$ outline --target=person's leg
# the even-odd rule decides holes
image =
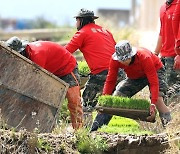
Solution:
[[[112,117],[113,116],[108,114],[102,113],[98,113],[96,117],[95,116],[95,120],[94,120],[90,130],[90,132],[95,131],[99,128],[103,126],[103,125],[107,125],[111,119]]]
[[[165,95],[167,88],[168,87],[166,82],[165,79],[165,70],[166,69],[162,68],[156,73],[158,73],[159,83],[159,95],[156,105],[157,110],[158,110],[161,121],[163,126],[165,127],[170,120],[171,120],[171,116],[170,111],[166,105],[165,104],[163,98]]]
[[[162,58],[163,63],[164,62],[166,78],[165,78],[168,85],[167,93],[166,93],[164,102],[169,105],[170,102],[174,97],[179,95],[180,93],[180,75],[179,71],[174,70],[173,65],[174,67],[174,57],[164,57],[166,58]]]
[[[83,123],[83,113],[81,101],[80,86],[79,87],[80,80],[80,76],[79,76],[77,67],[75,67],[75,69],[71,73],[64,76],[60,78],[69,84],[69,88],[67,92],[66,96],[68,100],[68,108],[70,112],[70,114],[72,125],[74,129],[78,129],[78,128],[82,127]]]
[[[73,87],[69,88],[66,95],[68,102],[68,108],[70,112],[70,114],[72,125],[74,129],[78,129],[82,127],[83,123],[83,114],[81,102],[80,91],[80,87],[78,86]]]
[[[92,113],[91,113],[94,106],[96,106],[96,105],[98,101],[98,95],[101,95],[103,89],[107,74],[108,73],[106,69],[105,71],[99,73],[95,75],[90,75],[90,77],[85,86],[85,90],[83,92],[83,109],[85,117],[86,125],[89,126],[92,124],[91,129],[93,131],[98,129],[98,125],[105,124],[109,122],[112,116],[105,114],[101,114],[99,113],[96,117],[93,124],[89,121],[86,120],[91,118],[88,117],[92,117]],[[125,75],[124,71],[120,69],[118,73],[118,77],[117,82],[122,81],[122,79],[125,79]]]
[[[165,60],[165,65],[166,73],[167,83],[169,87],[173,86],[178,80],[178,75],[176,71],[174,69],[174,57],[166,57]]]
[[[175,83],[170,87],[168,89],[165,96],[165,101],[166,105],[169,105],[170,104],[173,99],[174,101],[174,98],[178,100],[179,97],[180,99],[180,69],[178,72],[177,70],[178,76],[178,80],[175,82],[177,83]]]
[[[91,110],[95,105],[96,107],[97,101],[97,95],[98,93],[101,94],[107,74],[107,70],[105,71],[98,73],[100,74],[92,75],[92,74],[90,75],[88,80],[86,84],[85,83],[85,87],[84,90],[82,94],[83,106],[84,110],[91,111]]]
[[[166,105],[164,104],[163,97],[158,97],[158,101],[157,102],[156,107],[159,113],[160,118],[163,126],[164,128],[171,120],[171,115],[170,111]]]
[[[102,91],[106,77],[107,73],[107,71],[104,71],[96,75],[89,75],[89,79],[85,85],[85,87],[82,96],[83,107],[84,117],[84,123],[85,127],[91,127],[93,121],[92,112],[98,101],[98,93],[99,95],[103,92]]]
[[[137,93],[141,90],[148,84],[147,79],[148,78],[142,78],[134,80],[132,80],[128,78],[122,81],[117,85],[115,90],[113,94],[113,96],[118,96],[131,97]]]

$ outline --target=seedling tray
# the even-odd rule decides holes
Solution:
[[[104,113],[112,115],[120,116],[133,119],[136,120],[144,121],[149,122],[146,118],[149,116],[149,111],[145,110],[132,109],[116,108],[110,107],[96,106],[96,110],[102,113]],[[155,118],[154,121],[151,122],[153,123],[155,122]]]

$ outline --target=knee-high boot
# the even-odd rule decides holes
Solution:
[[[74,86],[76,87],[72,87],[68,89],[66,96],[68,100],[68,108],[70,112],[70,114],[72,125],[74,129],[78,129],[82,127],[83,123],[83,112],[81,103],[80,92],[80,87],[78,86]]]

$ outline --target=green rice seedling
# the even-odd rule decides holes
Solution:
[[[112,98],[110,95],[103,95],[103,96],[98,97],[98,102],[99,102],[99,105],[105,106],[104,107],[109,107],[109,106],[112,106],[113,102],[112,102],[113,99]],[[103,105],[102,104],[103,104]]]
[[[103,95],[98,98],[98,102],[100,106],[109,107],[123,108],[128,109],[135,109],[144,110],[148,110],[150,105],[149,101],[145,99],[139,99],[133,98],[123,97],[115,96]]]
[[[112,105],[111,103],[112,107],[118,107],[119,105],[119,98],[117,97],[111,98],[112,100]],[[122,103],[124,102],[122,101],[121,101]]]
[[[78,63],[78,67],[80,75],[87,76],[88,76],[88,75],[90,72],[90,70],[86,62],[87,61],[79,61]]]

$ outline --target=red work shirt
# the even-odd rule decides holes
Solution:
[[[160,53],[162,57],[172,57],[176,56],[175,49],[174,51],[175,42],[174,35],[171,34],[173,34],[172,23],[172,18],[173,14],[176,4],[177,0],[174,0],[171,4],[170,6],[165,3],[161,8],[160,11],[160,20],[161,22],[160,35],[162,38],[162,45]]]
[[[111,33],[105,29],[100,26],[93,23],[92,23],[85,25],[83,28],[76,32],[76,33],[72,39],[65,47],[68,51],[72,53],[76,51],[78,48],[82,52],[87,63],[89,67],[92,74],[96,74],[104,70],[108,69],[110,59],[115,50],[115,45],[116,43]]]
[[[76,64],[76,60],[71,53],[70,53],[63,47],[56,43],[48,41],[38,41],[30,43],[29,43],[26,48],[26,53],[27,51],[30,60],[31,60],[43,68],[54,74],[58,76],[63,76],[69,74],[75,68]]]
[[[158,98],[159,90],[159,85],[157,71],[158,70],[163,66],[161,60],[155,55],[148,50],[144,48],[137,48],[137,54],[135,55],[135,59],[133,63],[132,64],[128,66],[124,65],[119,61],[111,59],[110,63],[109,70],[105,84],[103,91],[103,94],[108,94],[108,95],[112,94],[116,84],[118,72],[118,69],[121,68],[126,72],[128,78],[131,79],[137,79],[145,77],[147,77],[150,87],[151,99],[152,103],[156,103]]]
[[[174,33],[175,40],[176,42],[176,46],[180,46],[180,0],[178,0],[173,14],[172,24]],[[179,54],[180,56],[180,53],[178,53]]]

